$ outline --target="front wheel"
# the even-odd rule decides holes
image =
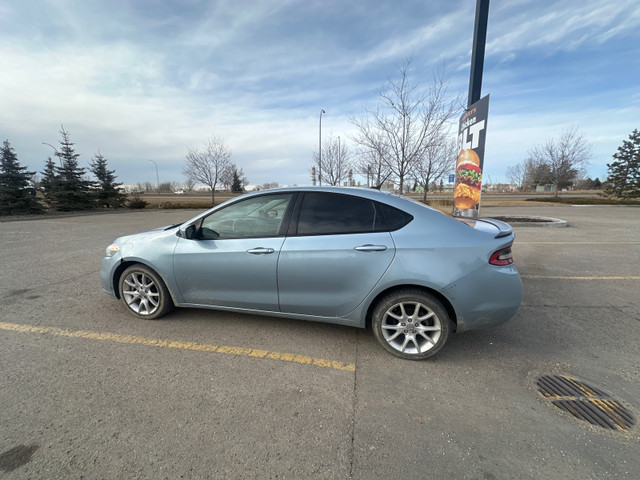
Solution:
[[[409,289],[392,293],[382,298],[374,309],[372,319],[372,326],[375,337],[382,346],[392,354],[401,358],[413,360],[422,360],[434,355],[445,345],[451,330],[451,321],[445,309],[439,301],[431,295],[420,290]]]
[[[140,264],[128,267],[122,274],[119,281],[119,290],[120,296],[128,311],[138,317],[146,319],[156,319],[161,317],[170,311],[173,306],[173,303],[167,288],[159,275],[152,270]]]

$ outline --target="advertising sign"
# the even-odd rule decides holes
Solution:
[[[468,107],[460,119],[458,136],[459,152],[456,167],[454,191],[454,216],[478,217],[481,192],[483,167],[489,100],[489,94],[472,105]]]

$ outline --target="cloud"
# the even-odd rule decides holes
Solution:
[[[400,58],[411,56],[423,51],[431,52],[436,51],[436,55],[430,54],[428,58],[431,65],[439,63],[444,56],[449,58],[467,50],[468,46],[463,46],[463,42],[457,34],[461,25],[470,24],[468,12],[464,10],[458,10],[444,15],[425,25],[408,31],[400,31],[395,35],[385,39],[372,48],[356,61],[355,66],[359,68],[391,59],[395,61]],[[439,50],[433,46],[445,43],[446,39],[454,40],[454,43],[447,43],[446,49]]]
[[[434,69],[446,61],[451,93],[466,95],[473,28],[473,3],[466,0],[447,3],[413,1],[385,2],[279,1],[255,2],[250,7],[238,2],[136,2],[124,1],[49,2],[13,2],[0,4],[0,92],[0,135],[9,139],[28,168],[41,170],[51,150],[40,142],[57,144],[59,127],[63,122],[86,163],[99,148],[125,183],[149,180],[149,159],[157,160],[162,180],[181,180],[182,163],[187,146],[197,146],[213,134],[223,137],[251,182],[308,183],[312,151],[317,147],[319,110],[324,107],[323,131],[346,139],[351,128],[347,117],[376,106],[378,89],[397,74],[397,67],[406,57],[413,57],[414,76],[428,86]],[[577,123],[597,145],[600,165],[637,124],[639,103],[637,91],[640,13],[633,1],[558,1],[541,5],[533,0],[494,1],[491,6],[483,93],[491,93],[488,148],[499,171],[512,160],[523,157],[533,140],[551,135],[561,125]]]
[[[535,48],[547,56],[557,51],[573,51],[582,46],[592,47],[605,42],[614,37],[635,33],[640,27],[640,17],[635,0],[622,0],[618,2],[603,2],[598,0],[576,2],[558,1],[551,5],[534,2],[540,10],[533,14],[530,3],[523,9],[523,4],[510,3],[499,10],[499,18],[490,22],[487,49],[488,54],[498,55],[530,48]]]

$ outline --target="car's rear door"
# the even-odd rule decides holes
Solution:
[[[374,201],[356,196],[322,192],[305,192],[298,200],[289,233],[282,246],[278,264],[278,285],[280,310],[284,312],[329,317],[344,316],[354,310],[374,287],[392,262],[395,253],[394,242]]]

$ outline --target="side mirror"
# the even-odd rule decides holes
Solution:
[[[185,238],[188,239],[193,239],[196,237],[196,233],[197,231],[195,225],[189,225],[185,230]]]
[[[182,238],[189,239],[195,239],[197,230],[194,224],[188,226],[184,229],[180,228],[176,233],[177,236]]]

